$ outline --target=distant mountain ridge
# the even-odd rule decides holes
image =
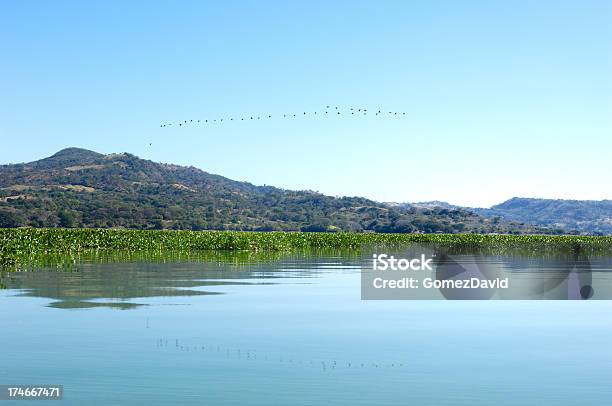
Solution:
[[[471,211],[491,219],[498,218],[511,221],[579,233],[601,235],[612,235],[612,200],[595,201],[591,200],[575,200],[524,198],[514,197],[502,203],[495,205],[490,208],[474,208],[458,206],[439,201],[408,203],[399,204],[401,207],[444,208],[461,209]]]
[[[333,197],[310,191],[294,191],[236,181],[195,168],[154,162],[125,153],[107,155],[79,148],[66,148],[49,157],[33,162],[0,166],[0,227],[114,227],[148,229],[178,229],[257,230],[348,231],[452,233],[462,232],[499,233],[517,233],[550,232],[548,229],[484,217],[469,210],[449,208],[399,207],[359,197]]]
[[[577,230],[584,233],[608,235],[612,234],[612,200],[593,201],[589,200],[574,200],[523,198],[516,197],[487,209],[472,209],[477,213],[489,217],[498,216],[506,220],[524,222],[536,225],[571,230]]]

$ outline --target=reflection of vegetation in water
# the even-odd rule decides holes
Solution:
[[[7,267],[7,270],[33,271],[43,269],[48,270],[54,268],[64,271],[72,271],[78,269],[78,265],[85,262],[97,264],[123,262],[156,262],[160,263],[173,262],[217,262],[237,265],[278,259],[284,254],[280,252],[222,251],[141,251],[117,250],[86,250],[62,253],[58,252],[40,253],[33,253],[21,256],[17,266]]]
[[[292,272],[299,272],[309,262],[309,258],[337,258],[341,256],[345,260],[359,257],[354,253],[329,250],[323,252],[252,252],[208,251],[195,252],[125,251],[89,251],[67,255],[56,254],[35,256],[34,261],[22,266],[31,272],[0,272],[0,279],[8,288],[24,290],[20,295],[56,299],[50,306],[61,308],[85,308],[102,306],[123,309],[128,309],[139,305],[140,299],[154,297],[173,297],[211,295],[222,293],[219,289],[228,286],[273,283],[274,278],[291,277]],[[309,276],[314,273],[312,269],[305,271]]]
[[[124,310],[132,309],[143,305],[137,303],[121,302],[93,302],[78,300],[64,300],[51,303],[49,306],[60,309],[82,309],[100,307]]]
[[[436,251],[440,251],[450,255],[500,256],[521,258],[554,259],[564,258],[569,259],[573,258],[576,252],[580,252],[593,257],[608,257],[612,252],[612,248],[598,247],[577,243],[578,244],[554,245],[507,244],[477,245],[447,244],[432,244]]]
[[[371,254],[383,251],[375,247],[341,250],[250,251],[128,251],[90,250],[65,254],[55,253],[31,256],[32,262],[21,264],[19,268],[30,272],[0,272],[0,285],[10,289],[21,289],[20,295],[53,299],[50,306],[65,309],[103,307],[126,309],[151,303],[147,298],[160,297],[175,297],[179,303],[184,301],[180,297],[222,294],[230,286],[272,284],[279,278],[316,278],[321,273],[346,268],[353,272],[371,261]],[[500,247],[483,246],[472,248],[468,246],[435,244],[414,244],[409,247],[386,247],[384,252],[400,257],[433,253],[471,257],[473,261],[498,264],[508,271],[549,272],[554,271],[560,275],[567,274],[567,264],[576,263],[576,253],[566,250],[553,250],[536,251],[525,247]],[[601,255],[602,259],[589,255],[595,269],[610,269],[610,256]],[[581,251],[580,258],[588,258]]]

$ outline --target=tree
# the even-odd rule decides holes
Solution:
[[[59,226],[61,227],[68,228],[72,228],[76,226],[76,219],[73,213],[68,211],[63,210],[58,213],[59,222]]]
[[[1,212],[0,210],[0,228],[14,228],[19,227],[21,222],[18,216],[14,213],[7,211],[2,210]]]
[[[156,230],[160,230],[164,228],[162,219],[157,218],[152,221],[152,225],[151,228]]]

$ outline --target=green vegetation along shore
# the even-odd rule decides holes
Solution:
[[[574,250],[578,248],[590,252],[612,252],[612,237],[529,235],[461,234],[403,234],[272,232],[196,231],[89,229],[47,229],[19,228],[17,229],[0,229],[0,264],[7,265],[18,263],[24,258],[53,253],[83,252],[92,250],[171,251],[229,250],[258,251],[287,251],[301,249],[359,249],[365,246],[394,246],[415,243],[446,245],[479,248],[519,248],[535,251],[550,249]]]

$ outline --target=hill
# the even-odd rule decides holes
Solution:
[[[434,200],[434,201],[415,202],[409,203],[400,203],[404,207],[411,207],[427,208],[431,209],[435,208],[456,209],[465,209],[470,210],[470,209],[450,204],[446,202]]]
[[[101,228],[255,230],[350,231],[450,233],[462,232],[499,233],[518,233],[541,232],[545,230],[497,219],[489,219],[464,209],[437,207],[402,207],[389,205],[358,197],[333,197],[310,191],[294,191],[236,181],[195,168],[152,162],[127,153],[111,154],[106,155],[78,148],[67,148],[49,157],[34,162],[0,166],[0,227],[80,227]]]
[[[497,205],[493,206],[489,209],[472,209],[477,213],[491,218],[497,216],[506,220],[524,222],[541,226],[571,230],[576,230],[583,233],[608,235],[612,234],[612,200],[593,201],[520,198],[516,197]]]

